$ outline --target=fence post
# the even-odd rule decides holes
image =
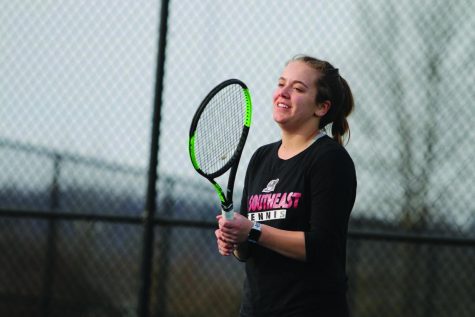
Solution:
[[[43,317],[49,316],[49,310],[51,298],[56,261],[57,245],[56,247],[57,231],[57,226],[56,219],[53,218],[48,221],[48,232],[46,250],[44,275],[43,280],[43,292],[41,302],[41,313]],[[59,181],[62,158],[58,153],[53,156],[53,165],[54,163],[52,181],[50,191],[50,210],[53,212],[59,208],[59,194],[60,190],[59,185]]]
[[[156,285],[157,301],[156,303],[158,316],[167,316],[167,306],[168,288],[169,272],[171,260],[170,245],[171,237],[173,233],[173,227],[166,225],[161,229],[159,238],[160,242],[160,258],[158,262],[159,263],[155,281]],[[163,197],[162,204],[163,216],[167,218],[171,217],[173,213],[174,199],[174,194],[175,180],[169,176],[164,179]]]
[[[150,314],[150,296],[153,253],[154,231],[154,227],[153,222],[156,210],[156,201],[158,173],[157,175],[158,163],[159,138],[164,74],[166,41],[168,18],[168,10],[169,0],[162,0],[161,5],[157,62],[154,104],[152,124],[150,153],[148,178],[144,220],[144,230],[141,273],[141,283],[138,306],[138,317],[148,317]]]

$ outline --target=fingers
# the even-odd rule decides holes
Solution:
[[[226,220],[222,215],[219,215],[215,218],[217,218],[219,227],[220,229],[224,227],[227,227],[232,226],[232,220]]]
[[[217,222],[218,220],[219,229],[215,230],[215,235],[217,239],[218,249],[219,253],[226,256],[230,255],[237,247],[239,240],[242,219],[245,219],[247,222],[247,218],[242,216],[238,213],[234,213],[234,220],[227,220],[220,214],[216,215]]]
[[[218,250],[220,254],[224,256],[228,256],[231,255],[235,248],[234,245],[226,244],[219,244],[218,242]]]
[[[223,235],[220,229],[216,229],[218,230],[215,230],[215,235],[217,239],[218,249],[219,253],[224,256],[228,256],[232,254],[233,251],[237,248],[237,244],[229,242]]]
[[[219,239],[224,242],[230,244],[235,244],[239,241],[237,241],[237,236],[234,234],[225,233],[224,231],[220,230],[220,234]]]
[[[250,223],[252,227],[252,224],[248,218],[236,212],[233,220],[227,220],[221,215],[217,215],[216,218],[218,221],[219,228],[221,237],[226,243],[235,244],[246,241],[247,239],[250,228]]]
[[[236,247],[236,245],[227,243],[220,240],[218,240],[218,250],[221,255],[228,256],[232,254]]]

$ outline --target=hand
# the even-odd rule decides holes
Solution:
[[[215,235],[217,239],[218,250],[221,255],[225,256],[229,256],[237,247],[237,245],[226,242],[222,235],[222,233],[220,229],[216,229],[218,230],[215,230]]]
[[[247,241],[248,235],[252,227],[253,223],[247,218],[238,213],[235,212],[232,220],[228,220],[224,219],[220,214],[217,217],[222,238],[228,243],[236,245],[245,241]]]

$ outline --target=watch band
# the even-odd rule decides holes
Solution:
[[[257,243],[261,235],[261,224],[257,222],[253,221],[253,225],[249,233],[248,237],[248,241],[252,243]]]

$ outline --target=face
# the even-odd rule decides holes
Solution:
[[[316,84],[318,72],[303,62],[299,61],[292,61],[284,69],[278,81],[277,87],[273,95],[273,119],[283,128],[293,130],[305,127],[310,127],[315,128],[318,124],[318,107],[316,100],[317,89]]]

